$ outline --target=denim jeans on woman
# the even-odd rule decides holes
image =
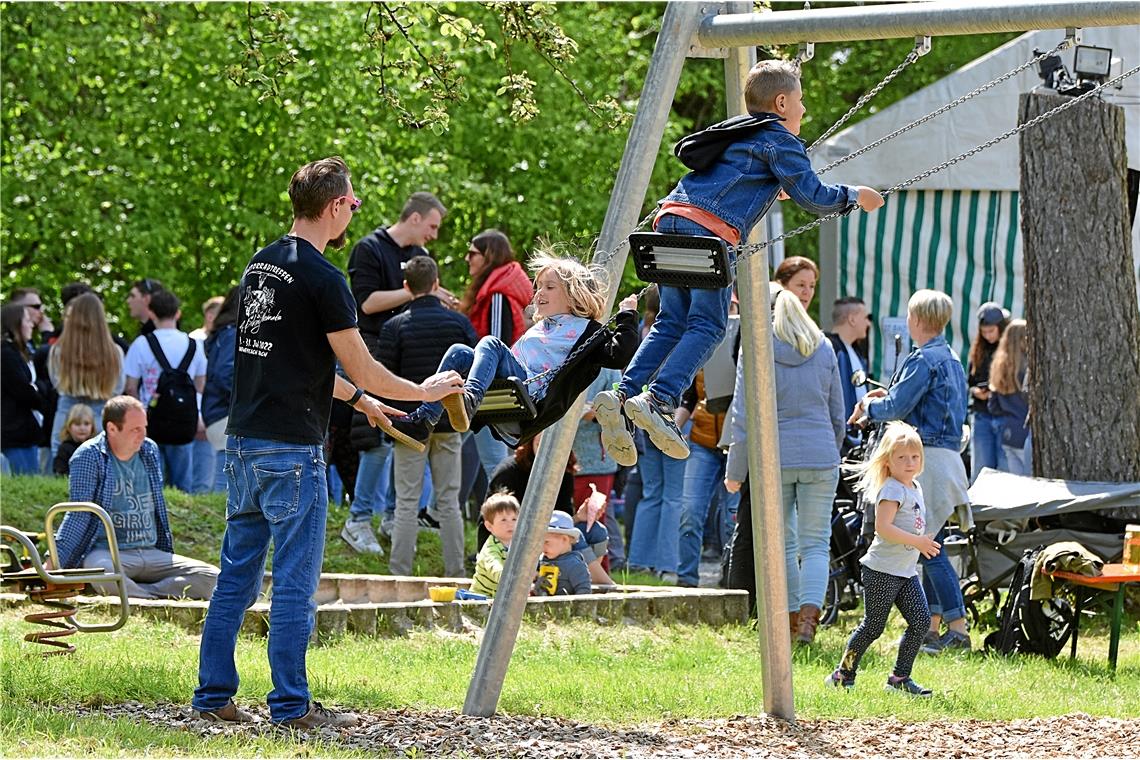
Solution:
[[[268,651],[273,687],[266,700],[274,723],[300,717],[308,711],[310,698],[306,670],[306,652],[315,621],[315,596],[324,552],[328,495],[323,447],[231,436],[227,442],[225,467],[229,486],[226,510],[227,527],[223,539],[220,562],[221,572],[202,631],[199,682],[193,701],[194,710],[214,711],[224,707],[237,691],[239,679],[234,659],[235,642],[246,611],[258,598],[270,540],[274,544],[273,587],[269,624]]]
[[[828,581],[832,502],[834,498],[839,475],[838,468],[826,469],[781,468],[781,473],[785,555],[789,611],[798,611],[804,604],[822,607]]]
[[[628,398],[641,393],[645,385],[656,398],[675,408],[679,403],[681,394],[691,385],[698,370],[702,368],[725,336],[732,288],[708,289],[693,289],[659,285],[660,310],[649,332],[624,374],[619,390]],[[673,215],[665,215],[657,226],[656,232],[711,237],[711,232],[695,222]]]
[[[1001,418],[976,411],[973,415],[973,421],[970,444],[971,450],[971,484],[976,480],[982,469],[986,467],[999,470],[1006,471],[1006,456],[1001,442],[1002,434],[1002,427]]]
[[[627,561],[630,566],[651,568],[659,572],[678,572],[680,519],[686,462],[669,457],[650,444],[637,461],[642,480],[642,495],[637,507],[637,512],[630,542]]]
[[[923,568],[922,585],[928,602],[931,615],[940,615],[945,624],[965,617],[966,613],[962,599],[958,574],[945,551],[930,559],[920,556],[919,561]],[[945,538],[945,527],[936,534],[934,541],[943,546]]]
[[[681,583],[696,586],[699,581],[699,565],[704,542],[704,532],[710,506],[717,498],[718,491],[721,498],[728,500],[727,506],[734,512],[739,499],[739,494],[727,494],[723,485],[726,456],[722,451],[693,443],[690,448],[690,456],[685,462],[684,482],[680,523],[678,576]]]

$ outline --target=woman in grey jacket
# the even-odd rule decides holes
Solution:
[[[844,437],[846,420],[841,379],[834,349],[794,295],[773,285],[773,320],[776,390],[790,626],[796,642],[813,642],[828,581],[831,507],[839,477],[840,445]],[[726,489],[738,490],[747,473],[743,375],[739,361],[732,411],[733,439],[726,468]],[[740,510],[748,508],[741,500]]]

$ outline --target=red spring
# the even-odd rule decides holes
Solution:
[[[75,650],[74,646],[59,640],[74,634],[78,631],[72,622],[77,607],[59,600],[73,597],[78,593],[78,589],[65,587],[60,589],[53,589],[29,591],[29,600],[54,609],[50,611],[28,614],[23,618],[26,622],[45,626],[54,630],[32,632],[25,635],[25,640],[57,649],[41,652],[46,657],[55,655],[72,654]]]

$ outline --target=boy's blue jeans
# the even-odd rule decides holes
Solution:
[[[640,394],[646,385],[655,397],[674,408],[679,404],[681,395],[692,383],[697,372],[725,337],[732,286],[716,290],[659,286],[660,311],[647,337],[641,344],[624,374],[618,390],[627,398]],[[665,215],[655,230],[662,233],[702,236],[712,236],[711,232],[695,222],[673,215]]]
[[[438,372],[454,370],[465,377],[464,389],[473,393],[477,401],[481,401],[493,379],[513,376],[525,380],[530,373],[512,354],[509,346],[496,336],[484,336],[473,349],[463,344],[452,345],[441,360]],[[434,423],[442,417],[443,409],[441,402],[427,402],[421,407],[428,418]]]
[[[328,494],[323,447],[244,437],[228,437],[225,468],[228,482],[227,519],[220,560],[221,571],[202,631],[198,685],[192,703],[195,710],[214,711],[224,707],[237,691],[239,680],[234,658],[237,635],[247,609],[258,599],[270,539],[274,542],[273,585],[268,642],[268,656],[274,688],[267,697],[272,720],[277,723],[305,715],[309,708],[310,695],[306,672],[306,651],[315,620],[315,594],[321,569],[325,541]]]

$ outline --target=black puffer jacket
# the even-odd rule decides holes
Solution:
[[[477,338],[474,328],[466,316],[448,309],[434,296],[427,295],[414,299],[404,311],[385,322],[378,342],[370,346],[377,360],[399,377],[418,383],[437,372],[442,357],[453,344],[475,345]],[[366,450],[379,444],[379,431],[369,425],[365,416],[357,412],[353,416],[351,439],[357,450]],[[420,404],[416,401],[391,401],[390,405],[409,412]],[[452,432],[445,415],[434,432]]]

